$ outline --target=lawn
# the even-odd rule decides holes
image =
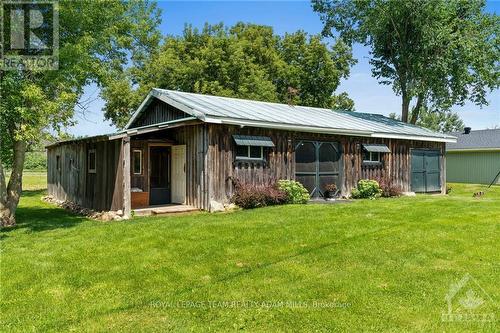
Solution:
[[[480,186],[454,184],[450,196],[420,196],[395,199],[364,200],[346,204],[272,207],[241,212],[142,218],[117,222],[98,222],[75,216],[42,202],[43,191],[34,176],[25,178],[26,187],[35,186],[35,190],[25,191],[18,213],[18,227],[1,231],[1,296],[0,311],[2,331],[217,331],[240,330],[269,332],[273,331],[446,331],[499,331],[496,322],[443,322],[440,316],[448,310],[445,298],[451,285],[459,281],[468,273],[473,277],[468,288],[476,290],[472,298],[483,302],[470,313],[500,315],[495,304],[499,297],[500,186],[492,188],[480,199],[472,198],[472,192],[486,189]]]

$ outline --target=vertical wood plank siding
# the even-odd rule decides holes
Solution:
[[[280,179],[295,179],[295,145],[301,140],[338,142],[341,148],[341,193],[347,196],[361,178],[381,178],[400,187],[404,191],[411,191],[411,148],[437,149],[441,151],[441,183],[443,192],[445,187],[444,152],[445,144],[441,143],[405,140],[368,138],[286,131],[269,129],[198,123],[164,130],[131,139],[131,150],[140,147],[143,151],[143,175],[131,175],[131,187],[139,187],[145,191],[149,188],[148,172],[149,168],[148,143],[163,141],[186,145],[186,204],[205,210],[210,209],[210,201],[228,202],[234,191],[232,178],[255,185],[268,184]],[[123,209],[124,199],[123,186],[123,144],[121,140],[95,142],[81,141],[55,146],[48,148],[48,193],[58,199],[73,201],[85,207],[100,210],[114,210]],[[232,134],[269,136],[275,144],[274,148],[265,149],[266,164],[258,163],[234,163],[234,154],[236,146]],[[362,143],[384,143],[390,148],[391,153],[383,154],[383,165],[375,167],[364,166],[362,162],[363,154]],[[88,149],[96,149],[97,172],[93,175],[87,172]],[[61,170],[56,169],[56,155],[61,156]],[[132,164],[132,158],[128,158],[128,163]]]
[[[202,209],[209,209],[208,183],[208,179],[206,171],[207,155],[207,125],[203,124],[180,127],[172,130],[172,135],[176,143],[180,145],[186,145],[186,204]]]
[[[131,188],[139,188],[145,192],[149,192],[149,152],[148,141],[144,140],[134,140],[132,137],[131,142],[131,158],[130,162],[131,168],[130,172],[131,180]],[[133,165],[133,150],[142,150],[142,174],[138,175],[134,174]]]
[[[343,169],[341,173],[342,181],[342,193],[347,196],[360,179],[368,179],[380,178],[398,186],[404,191],[411,191],[410,149],[417,148],[439,149],[443,157],[444,155],[444,143],[390,139],[382,139],[296,132],[257,128],[216,125],[210,124],[208,131],[208,158],[207,171],[209,175],[209,184],[210,200],[221,202],[227,202],[233,193],[232,177],[244,182],[256,185],[270,183],[280,179],[295,179],[295,145],[299,140],[328,141],[340,143]],[[267,165],[265,166],[246,163],[235,165],[234,158],[235,144],[232,137],[233,134],[266,136],[270,137],[275,144],[275,148],[268,149],[265,154]],[[383,165],[374,167],[364,166],[362,162],[363,156],[362,143],[384,143],[390,148],[391,153],[383,154]],[[443,189],[445,182],[444,156],[441,161],[441,183]]]
[[[123,209],[123,157],[122,140],[96,142],[84,141],[53,146],[47,149],[48,159],[48,194],[59,200],[71,201],[85,207],[100,211],[118,210]],[[88,173],[88,149],[96,149],[96,173]],[[56,166],[56,156],[60,156],[60,170]]]
[[[189,115],[168,104],[162,102],[155,98],[151,103],[135,121],[130,128],[132,128],[161,123],[169,121],[181,119],[189,117]]]

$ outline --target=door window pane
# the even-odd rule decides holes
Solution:
[[[309,142],[302,142],[296,149],[296,172],[316,172],[316,160],[315,147],[313,143]]]
[[[319,183],[321,192],[324,193],[326,185],[333,184],[335,184],[339,190],[339,188],[340,188],[338,180],[339,180],[339,177],[336,175],[320,175],[319,178]]]
[[[296,175],[296,181],[300,182],[308,191],[311,195],[315,187],[316,176],[314,175]]]
[[[328,143],[322,143],[319,149],[319,172],[338,172],[338,163],[339,157],[335,149],[332,144]]]

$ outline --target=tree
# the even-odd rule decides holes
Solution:
[[[152,87],[223,96],[324,107],[343,106],[353,104],[346,94],[337,97],[333,95],[341,80],[349,75],[350,66],[354,63],[350,48],[344,43],[340,41],[330,47],[323,43],[320,36],[310,36],[301,31],[281,37],[275,34],[271,27],[251,24],[238,23],[231,27],[226,27],[222,24],[207,25],[200,31],[187,25],[181,37],[167,36],[159,52],[153,53],[140,69],[131,67],[105,88],[102,95],[106,101],[105,116],[119,127],[124,126],[134,110]],[[296,89],[297,93],[290,99],[289,88]]]
[[[426,107],[422,107],[420,111],[420,115],[416,123],[416,125],[424,127],[432,130],[437,132],[448,133],[452,132],[461,131],[464,129],[464,124],[458,113],[449,110],[439,111],[433,111]],[[401,120],[400,116],[396,115],[394,112],[389,115],[390,118]]]
[[[348,97],[347,93],[337,96],[331,96],[339,85],[342,78],[347,78],[350,72],[350,68],[354,63],[351,51],[342,41],[337,41],[330,50],[322,42],[320,36],[308,36],[304,31],[299,31],[292,34],[287,34],[280,40],[279,47],[279,53],[285,64],[281,67],[282,72],[278,81],[277,89],[280,95],[279,100],[283,103],[286,99],[286,91],[287,87],[292,87],[298,89],[298,93],[296,103],[303,105],[330,108],[337,102],[343,101],[335,106],[344,108],[344,102],[348,99],[353,103]]]
[[[354,102],[353,100],[349,98],[347,93],[345,92],[344,92],[337,95],[333,95],[331,98],[331,106],[333,110],[346,111],[355,111]]]
[[[59,1],[59,69],[54,71],[39,71],[21,70],[0,72],[0,85],[0,195],[0,226],[10,226],[15,224],[15,213],[19,202],[22,189],[22,178],[26,151],[29,145],[35,144],[44,136],[40,134],[48,128],[58,131],[61,127],[70,123],[83,91],[84,86],[92,82],[104,87],[110,82],[110,78],[123,71],[123,67],[130,63],[139,68],[144,58],[154,51],[159,41],[159,35],[156,29],[159,23],[159,13],[155,5],[144,2],[115,0],[111,1],[67,1]],[[12,166],[12,172],[7,185],[4,168],[7,164]]]
[[[488,92],[499,87],[500,31],[500,21],[497,15],[484,13],[485,2],[480,0],[465,1],[429,0],[357,0],[353,1],[337,0],[313,0],[313,9],[319,13],[324,24],[323,34],[329,36],[337,36],[351,46],[355,41],[371,48],[372,75],[382,84],[391,85],[395,93],[401,96],[402,102],[401,115],[403,121],[416,124],[425,105],[432,109],[446,111],[454,105],[463,105],[468,99],[480,106],[487,104],[486,96]]]
[[[447,133],[458,131],[462,131],[464,128],[464,124],[462,120],[458,114],[449,110],[443,111],[432,111],[425,107],[420,110],[420,115],[416,124],[418,125],[438,132]]]

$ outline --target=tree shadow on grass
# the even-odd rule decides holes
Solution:
[[[16,214],[16,226],[8,228],[4,228],[0,229],[0,239],[4,238],[7,233],[15,230],[26,229],[30,232],[38,232],[57,229],[74,227],[80,223],[87,221],[85,217],[72,214],[64,209],[54,206],[39,205],[35,206],[31,205],[26,206],[21,204],[18,208]],[[31,198],[31,200],[40,200],[46,190],[34,190],[32,191],[24,191],[21,200]]]

